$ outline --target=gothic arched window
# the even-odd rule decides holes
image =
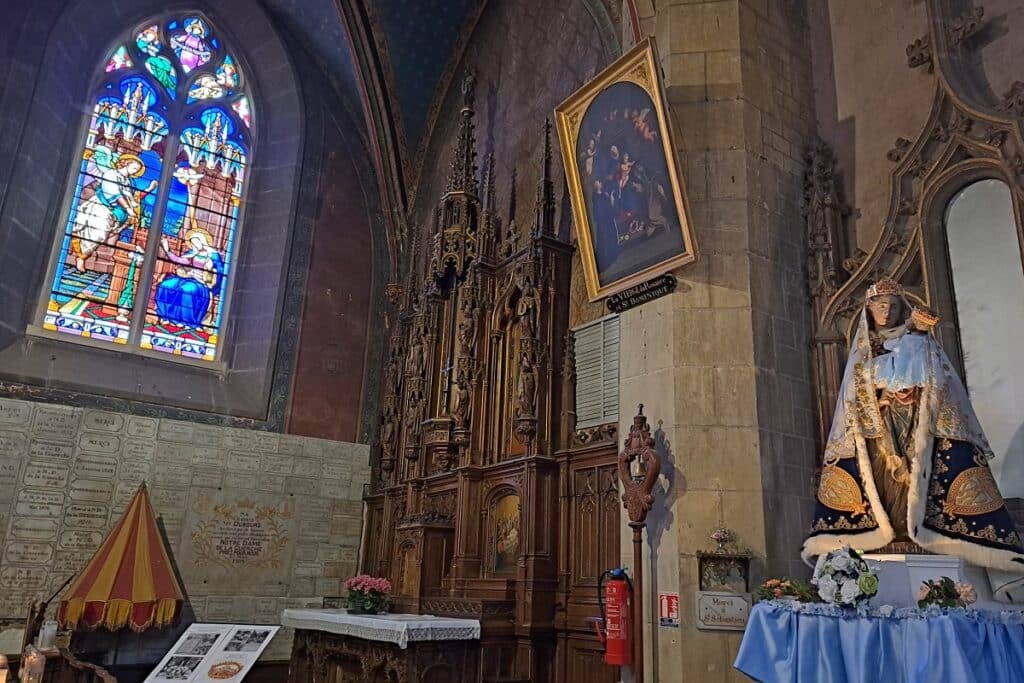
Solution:
[[[253,125],[252,105],[240,64],[206,18],[191,12],[147,22],[135,28],[114,45],[100,71],[93,93],[78,166],[64,211],[40,316],[41,327],[64,338],[172,357],[213,361],[219,356],[247,174],[251,161]]]
[[[952,290],[964,366],[965,382],[978,417],[996,456],[990,465],[1002,492],[1007,498],[1024,496],[1024,401],[1019,388],[1024,381],[1024,366],[1020,362],[1019,342],[1024,335],[1024,266],[1011,189],[1003,180],[983,179],[964,187],[946,205],[945,223]]]

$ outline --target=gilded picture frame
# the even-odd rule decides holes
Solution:
[[[597,301],[698,260],[698,255],[683,179],[675,152],[671,123],[667,113],[654,39],[648,37],[555,108],[555,116],[589,299]]]

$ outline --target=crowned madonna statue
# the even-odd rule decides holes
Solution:
[[[980,567],[1018,574],[1024,573],[1024,548],[987,462],[994,456],[970,403],[966,389],[931,332],[939,317],[920,307],[910,305],[899,283],[885,278],[869,287],[847,362],[824,458],[811,534],[803,544],[804,561],[847,544],[867,551],[880,548],[895,541],[913,542],[930,553],[955,556]]]

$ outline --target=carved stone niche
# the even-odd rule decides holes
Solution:
[[[894,164],[890,180],[889,210],[875,245],[861,258],[855,259],[852,275],[833,293],[816,304],[812,321],[820,438],[823,443],[829,432],[847,351],[869,283],[886,276],[902,283],[910,299],[937,311],[943,319],[936,330],[945,349],[955,362],[962,359],[947,256],[944,216],[949,199],[969,184],[986,178],[1002,180],[1010,187],[1016,216],[1024,216],[1024,104],[1024,83],[1005,93],[996,94],[984,88],[985,79],[976,73],[977,61],[969,52],[971,37],[980,30],[983,14],[979,8],[958,18],[950,0],[927,0],[929,27],[927,42],[931,49],[936,87],[928,119],[912,139],[899,136],[887,156]],[[821,287],[821,275],[812,270],[811,292]],[[811,242],[812,251],[822,245]]]

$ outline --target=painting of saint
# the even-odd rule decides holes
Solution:
[[[219,253],[210,246],[210,235],[198,227],[185,235],[189,247],[179,255],[172,252],[165,237],[161,242],[161,256],[177,265],[176,269],[161,280],[156,289],[155,300],[158,316],[163,323],[170,323],[191,327],[199,327],[210,323],[207,319],[214,297],[219,295],[224,273],[223,261]]]
[[[653,41],[648,39],[559,106],[556,115],[590,300],[599,299],[695,260],[695,251],[681,178],[677,166],[657,75]]]
[[[510,494],[503,497],[495,504],[494,511],[493,533],[494,545],[493,549],[494,569],[495,573],[507,573],[515,571],[519,553],[520,531],[520,499],[518,495]]]

